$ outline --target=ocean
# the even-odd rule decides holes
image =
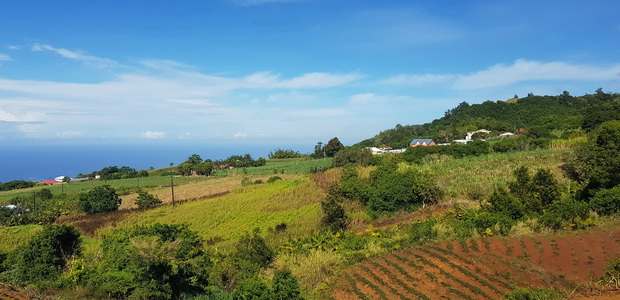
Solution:
[[[176,165],[184,161],[192,154],[199,154],[202,159],[224,159],[232,155],[242,155],[248,153],[255,159],[262,157],[267,158],[268,154],[278,148],[285,149],[291,149],[304,153],[309,153],[314,145],[275,146],[262,144],[260,145],[236,144],[205,145],[133,144],[110,145],[0,145],[0,182],[5,182],[13,180],[21,180],[40,181],[61,176],[75,177],[79,173],[87,174],[101,169],[108,166],[128,166],[137,170],[167,167],[172,162]]]

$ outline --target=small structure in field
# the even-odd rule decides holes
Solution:
[[[53,180],[45,180],[41,182],[42,184],[47,185],[53,185],[62,183],[61,181]]]
[[[506,137],[515,136],[515,133],[509,132],[502,132],[504,133],[500,133],[499,136],[502,137]]]
[[[424,146],[436,146],[436,144],[433,139],[413,139],[409,146],[411,147]]]

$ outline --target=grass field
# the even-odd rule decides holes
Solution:
[[[146,188],[170,185],[170,176],[150,176],[150,177],[110,180],[106,181],[102,180],[96,180],[46,186],[40,186],[24,189],[20,189],[9,191],[4,191],[0,192],[0,203],[8,203],[13,197],[22,196],[31,196],[33,192],[37,191],[43,188],[50,189],[54,195],[59,195],[63,193],[68,194],[78,193],[90,190],[95,187],[107,184],[117,189],[117,192],[122,193],[124,189],[131,190],[139,188]],[[206,177],[175,177],[173,180],[175,181],[175,185],[185,183],[192,181],[197,181],[206,180]]]
[[[41,231],[43,227],[39,225],[25,225],[21,226],[17,226],[9,227],[0,226],[0,253],[6,253],[12,251],[20,245],[25,243],[29,241],[32,236]]]
[[[118,223],[113,227],[105,228],[98,231],[99,234],[104,234],[114,228],[157,223],[164,223],[173,224],[186,223],[201,236],[207,240],[220,240],[224,242],[235,240],[244,234],[258,228],[263,232],[270,231],[281,223],[287,223],[287,235],[302,235],[318,228],[321,214],[320,202],[325,196],[323,191],[310,178],[302,178],[248,186],[234,190],[225,196],[209,199],[187,202],[174,206],[164,206],[146,211],[137,211]]]
[[[491,193],[498,187],[507,187],[508,182],[514,180],[513,170],[521,166],[526,166],[530,168],[532,175],[537,168],[549,168],[561,185],[565,185],[567,180],[559,168],[563,163],[563,159],[571,155],[569,150],[536,150],[530,151],[489,154],[477,157],[468,157],[441,162],[427,164],[419,167],[428,171],[437,177],[438,184],[444,191],[446,196],[445,200],[453,200],[466,199],[477,200]]]
[[[266,175],[273,174],[271,175],[286,174],[305,174],[310,173],[314,170],[324,170],[330,168],[332,164],[332,158],[320,159],[294,158],[296,159],[278,159],[268,160],[265,166],[245,168],[238,168],[226,170],[218,170],[214,172],[213,176],[220,177],[232,173],[238,174],[257,175]]]

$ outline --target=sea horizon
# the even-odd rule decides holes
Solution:
[[[274,146],[270,144],[254,144],[226,143],[209,145],[199,144],[144,144],[129,143],[125,144],[34,144],[12,145],[0,145],[0,182],[6,182],[14,180],[25,180],[38,182],[60,176],[76,177],[80,173],[87,174],[109,166],[127,166],[138,170],[168,167],[171,162],[176,166],[184,161],[193,154],[199,154],[202,159],[221,160],[233,155],[242,155],[248,153],[255,159],[260,157],[267,158],[269,153],[277,149],[292,149],[303,154],[308,153],[313,149],[314,145],[300,145]]]

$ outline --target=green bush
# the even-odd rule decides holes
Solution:
[[[242,282],[236,287],[232,294],[232,299],[237,300],[246,300],[250,299],[257,300],[272,300],[274,296],[271,290],[265,282],[256,277],[253,277]]]
[[[27,243],[19,247],[9,254],[3,264],[4,273],[0,274],[0,278],[15,283],[25,285],[34,285],[40,288],[47,288],[55,286],[59,277],[62,273],[68,259],[80,252],[81,239],[79,231],[72,225],[63,224],[47,226]]]
[[[78,205],[80,209],[88,214],[91,214],[103,212],[109,212],[117,210],[121,203],[121,199],[116,192],[115,189],[108,185],[102,185],[104,186],[99,186],[86,193],[81,195],[79,199]]]
[[[595,194],[595,195],[590,201],[590,208],[601,215],[609,215],[620,211],[620,186],[613,187],[615,188],[601,190]]]
[[[272,288],[273,292],[272,299],[279,300],[300,300],[304,298],[301,295],[301,289],[298,281],[296,277],[288,270],[280,270],[275,273],[272,282]]]
[[[272,183],[277,181],[281,181],[282,179],[281,177],[277,176],[274,176],[270,177],[267,181],[267,183]]]
[[[334,167],[338,167],[346,165],[350,163],[357,164],[364,166],[366,166],[370,164],[372,156],[372,152],[368,149],[345,148],[335,153],[332,163]]]
[[[267,267],[272,262],[275,257],[275,253],[273,249],[267,245],[265,241],[258,233],[254,232],[255,233],[244,235],[238,242],[232,255],[235,259],[246,261],[257,265],[260,267]]]
[[[207,274],[211,266],[209,257],[202,249],[202,241],[195,232],[188,229],[187,225],[154,224],[150,226],[139,226],[115,231],[103,241],[102,248],[101,262],[97,269],[97,273],[88,279],[88,283],[100,293],[109,297],[120,298],[130,297],[141,299],[167,299],[179,297],[180,293],[197,291],[208,285]]]
[[[525,208],[522,202],[517,198],[508,192],[504,189],[499,189],[492,194],[489,198],[488,201],[490,205],[486,207],[486,210],[490,212],[495,213],[506,215],[514,220],[517,220],[523,217],[525,213]]]
[[[601,279],[601,282],[603,285],[610,286],[618,287],[620,284],[620,258],[618,258],[608,261],[607,266],[606,264],[605,272]]]
[[[345,229],[348,222],[348,218],[343,207],[337,197],[332,195],[328,195],[325,200],[321,201],[321,205],[324,215],[322,219],[322,224],[332,231],[337,231]]]
[[[480,232],[486,232],[490,230],[495,234],[500,234],[504,235],[508,234],[512,226],[515,222],[512,218],[504,214],[492,213],[485,211],[476,210],[472,210],[461,217],[464,224],[460,226],[468,226],[476,229]],[[497,227],[499,231],[496,230]]]
[[[411,240],[415,243],[422,243],[429,240],[432,240],[437,237],[437,232],[432,229],[437,224],[437,220],[430,218],[420,222],[414,222],[411,226],[409,232],[409,236]]]
[[[589,212],[589,207],[588,203],[575,200],[570,198],[553,202],[544,213],[541,217],[541,223],[544,225],[554,229],[564,228],[569,229],[582,228],[588,225],[587,220]]]
[[[162,201],[148,192],[142,190],[138,193],[138,197],[135,203],[138,207],[143,208],[151,206],[162,203]]]
[[[533,288],[520,289],[518,288],[505,294],[503,299],[510,300],[545,300],[562,299],[567,298],[565,294],[552,288],[535,287]]]

